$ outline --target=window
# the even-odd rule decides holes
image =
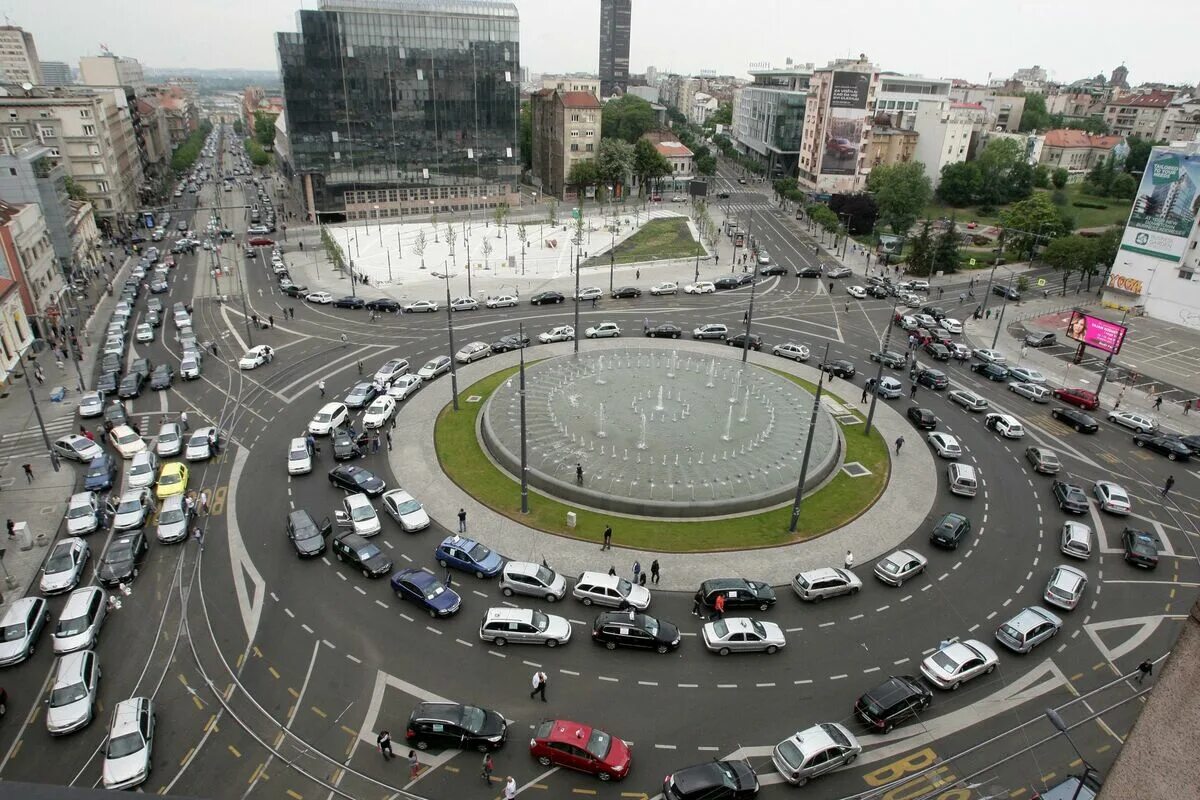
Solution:
[[[1178,274],[1178,278],[1190,281],[1193,280],[1194,273],[1190,270],[1181,270]]]
[[[573,152],[577,152],[579,151],[579,147],[578,143],[572,143],[570,146],[570,151]]]
[[[91,109],[85,108],[81,108],[80,111],[80,117],[83,119],[90,119],[92,116]]]
[[[97,181],[96,186],[97,192],[101,193],[105,193],[109,192],[109,185],[107,181]]]
[[[84,136],[95,136],[96,130],[94,125],[82,125],[82,132]]]
[[[22,138],[26,136],[25,131],[23,127],[10,127],[9,131],[9,135],[13,137]]]

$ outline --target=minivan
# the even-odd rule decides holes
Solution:
[[[78,589],[71,593],[60,615],[53,634],[53,648],[55,655],[61,655],[83,649],[94,647],[107,612],[107,595],[100,587],[91,586]]]
[[[947,472],[950,490],[952,494],[969,497],[973,497],[977,494],[978,482],[976,469],[972,465],[955,462],[948,465]]]

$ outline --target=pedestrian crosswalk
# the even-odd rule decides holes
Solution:
[[[0,471],[15,461],[49,457],[41,430],[32,419],[29,428],[21,431],[0,434]],[[45,432],[52,442],[71,433],[78,433],[81,425],[86,426],[97,438],[103,435],[103,419],[99,417],[81,421],[72,415],[44,421]],[[154,414],[130,414],[131,420],[146,437],[153,434],[149,427],[153,424]]]

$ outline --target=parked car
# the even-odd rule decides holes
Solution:
[[[594,621],[592,629],[592,641],[611,650],[622,647],[653,649],[661,655],[677,649],[681,641],[681,633],[675,625],[641,613],[617,611],[600,613]]]
[[[1158,430],[1158,423],[1150,416],[1136,412],[1119,409],[1115,409],[1107,414],[1106,420],[1131,429],[1140,434],[1152,432]]]
[[[856,373],[853,363],[844,359],[834,359],[827,362],[823,362],[818,365],[819,369],[831,375],[848,380],[853,378]]]
[[[447,617],[456,613],[461,606],[461,599],[459,595],[430,573],[423,570],[409,568],[396,572],[391,576],[390,585],[397,598],[414,604],[426,611],[432,618]]]
[[[1008,385],[1008,390],[1036,403],[1048,403],[1051,395],[1051,390],[1043,385],[1025,382],[1010,382]]]
[[[861,696],[855,703],[855,715],[877,732],[887,734],[897,725],[920,717],[932,702],[932,692],[922,683],[913,676],[893,676]]]
[[[559,719],[542,721],[535,729],[530,742],[530,755],[543,766],[565,767],[596,776],[602,781],[621,780],[628,774],[632,759],[630,748],[623,740],[586,724]]]
[[[624,287],[619,287],[612,292],[611,296],[614,298],[639,298],[643,292],[637,287],[626,286]]]
[[[480,640],[502,647],[510,643],[538,644],[552,648],[569,642],[572,634],[571,623],[563,617],[531,609],[493,607],[486,610],[479,629]]]
[[[1146,448],[1165,456],[1172,461],[1190,461],[1192,450],[1174,437],[1147,433],[1138,433],[1133,436],[1133,443],[1140,448]]]
[[[1072,388],[1064,387],[1053,390],[1052,394],[1054,398],[1088,411],[1096,410],[1100,404],[1097,395],[1092,391],[1079,388]]]
[[[560,304],[566,299],[562,293],[555,291],[545,291],[533,295],[530,300],[532,305],[553,304]]]
[[[653,338],[670,338],[677,339],[681,338],[683,332],[679,325],[668,322],[650,326],[645,329],[645,336]]]

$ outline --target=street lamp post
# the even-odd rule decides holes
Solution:
[[[1009,297],[1012,291],[1012,284],[1015,273],[1010,273],[1010,277],[1005,292],[1001,309],[999,314],[996,328],[992,343],[992,350],[997,346],[998,338],[1003,326],[1003,319]]]
[[[455,349],[453,335],[453,317],[451,303],[449,280],[449,273],[444,273],[446,292],[446,307],[450,365],[452,392],[452,406],[454,411],[459,411],[456,368],[454,355]]]
[[[18,356],[18,361],[22,362],[26,383],[34,410],[36,419],[46,447],[49,452],[53,453],[50,441],[39,406],[37,402],[32,382],[31,370],[29,366],[30,360],[26,356],[32,351],[40,351],[45,349],[45,341],[39,338],[31,341],[30,345]],[[59,471],[56,466],[55,471]]]
[[[615,226],[610,226],[610,293],[612,293],[614,289],[615,252]]]
[[[789,525],[789,532],[795,533],[799,520],[804,488],[818,414],[823,387],[824,369],[820,369],[817,391],[814,397],[813,406],[810,418],[804,453]],[[829,344],[827,341],[822,364],[828,361]]]
[[[1077,785],[1075,791],[1072,796],[1072,800],[1077,800],[1088,776],[1096,771],[1088,762],[1073,741],[1069,734],[1069,727],[1054,708],[1046,708],[1044,714],[1052,724],[1066,739],[1084,766],[1084,775]]]
[[[519,386],[520,412],[521,450],[521,510],[524,515],[529,512],[528,497],[527,464],[526,394],[525,370],[523,324],[519,324],[520,352],[520,381]]]
[[[374,205],[374,209],[376,214],[377,224],[377,230],[381,247],[383,247],[382,232],[382,217],[380,214],[380,205]]]
[[[576,252],[575,257],[576,261],[575,266],[574,321],[573,352],[576,356],[579,351],[579,339],[581,335],[579,319],[580,288],[579,271],[579,253]]]
[[[746,363],[748,359],[748,355],[751,335],[751,328],[753,320],[754,301],[756,292],[757,282],[752,282],[752,291],[746,316],[741,359],[742,363]]]
[[[872,394],[871,402],[869,408],[864,433],[870,435],[878,397],[878,387],[882,376],[883,366],[883,355],[887,350],[894,321],[899,298],[897,297],[894,301],[881,346],[878,370],[874,380],[876,389]]]

